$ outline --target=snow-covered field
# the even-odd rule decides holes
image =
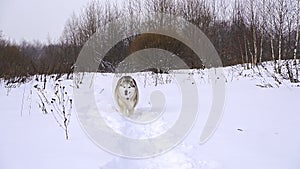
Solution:
[[[192,70],[187,73],[193,73],[199,93],[199,113],[196,124],[185,140],[175,148],[165,154],[154,158],[137,160],[118,157],[103,151],[89,139],[81,128],[79,124],[74,106],[72,106],[70,121],[68,126],[70,139],[66,141],[64,131],[55,119],[52,113],[44,114],[38,105],[40,101],[37,90],[34,86],[38,84],[42,87],[43,83],[33,80],[16,88],[9,89],[5,88],[2,82],[0,86],[0,169],[98,169],[102,168],[113,169],[138,169],[142,168],[149,169],[186,169],[194,168],[207,169],[300,169],[300,112],[299,108],[300,92],[299,84],[292,84],[280,78],[282,84],[278,84],[266,71],[252,70],[243,71],[239,66],[232,68],[225,68],[224,73],[226,79],[226,99],[224,112],[222,120],[213,137],[204,144],[198,144],[201,131],[211,105],[211,85],[205,71]],[[165,94],[166,100],[165,112],[179,112],[180,104],[180,93],[173,82],[155,85],[150,85],[156,82],[153,78],[149,78],[145,81],[144,75],[136,75],[141,94],[141,98],[137,108],[138,113],[151,109],[149,96],[152,90],[160,90]],[[98,108],[109,113],[106,118],[110,126],[118,132],[124,131],[124,126],[116,111],[112,95],[112,88],[113,74],[97,74],[95,80],[95,98]],[[72,97],[73,80],[63,80],[59,84],[66,87],[67,95]],[[51,97],[55,83],[49,76],[44,95]],[[150,134],[157,135],[164,131],[167,126],[150,131],[156,131]],[[137,136],[142,131],[131,131],[132,136]]]

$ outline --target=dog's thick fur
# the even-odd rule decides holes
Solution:
[[[137,105],[139,97],[139,94],[137,84],[135,80],[132,77],[128,76],[124,76],[118,80],[115,90],[115,98],[118,105],[122,114],[126,116],[130,116],[134,111],[136,105]]]

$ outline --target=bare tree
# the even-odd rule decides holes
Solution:
[[[296,71],[294,78],[297,81],[299,81],[299,72],[298,68],[297,57],[299,38],[299,31],[300,23],[299,25],[300,15],[299,17],[300,13],[300,0],[297,0],[297,4],[296,11],[295,16],[296,14],[296,31],[295,44],[293,54],[293,59],[294,59],[293,63],[295,67],[295,71]]]
[[[275,14],[275,16],[278,23],[278,57],[278,68],[277,72],[280,74],[281,74],[282,60],[283,45],[284,27],[286,16],[285,18],[287,11],[286,6],[286,1],[284,0],[278,0],[277,3],[275,10],[276,9],[277,18]]]
[[[261,0],[261,3],[258,5],[260,6],[259,10],[261,22],[260,30],[261,34],[259,49],[260,48],[259,52],[260,50],[259,59],[259,63],[263,63],[262,62],[264,47],[263,47],[265,40],[265,36],[267,31],[266,30],[267,21],[266,20],[267,15],[266,10],[266,0]]]
[[[254,49],[252,60],[252,64],[255,65],[257,64],[258,57],[257,56],[258,51],[257,48],[257,33],[256,35],[257,26],[260,24],[256,22],[256,18],[257,16],[254,4],[254,1],[252,0],[250,0],[250,8],[251,22],[250,20],[251,24],[252,35],[253,47],[253,51]]]

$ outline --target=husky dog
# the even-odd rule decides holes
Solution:
[[[136,82],[132,77],[128,76],[124,76],[118,80],[115,90],[115,98],[118,105],[122,114],[126,116],[127,116],[131,115],[134,111],[134,109],[138,102],[139,96],[139,94]]]

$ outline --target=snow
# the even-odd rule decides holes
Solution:
[[[99,148],[85,133],[80,125],[73,107],[69,128],[70,139],[66,140],[64,136],[64,130],[60,127],[51,114],[43,114],[38,105],[39,101],[36,91],[33,86],[40,83],[33,80],[9,91],[1,82],[0,87],[0,101],[1,105],[0,118],[0,169],[64,169],[68,168],[77,169],[87,168],[92,169],[116,169],[120,168],[141,169],[177,169],[242,169],[300,169],[300,113],[299,108],[300,88],[293,85],[283,79],[280,86],[267,72],[261,71],[262,76],[258,75],[258,70],[250,70],[244,71],[239,67],[224,68],[224,75],[227,79],[226,88],[226,99],[225,108],[222,120],[214,135],[204,144],[199,145],[199,139],[212,102],[211,85],[205,71],[192,70],[188,71],[195,79],[199,95],[199,112],[197,120],[193,128],[185,140],[175,148],[165,154],[153,158],[136,160],[115,156]],[[165,112],[175,112],[175,115],[166,113],[161,115],[155,113],[145,119],[138,113],[133,117],[134,122],[129,120],[125,120],[117,113],[112,94],[114,74],[97,74],[95,82],[95,98],[98,107],[102,112],[107,123],[116,131],[134,138],[154,137],[168,129],[176,120],[179,114],[180,102],[180,95],[175,83],[152,85],[155,80],[148,75],[145,84],[145,74],[135,75],[141,94],[141,98],[136,112],[151,112],[150,98],[151,92],[159,90],[164,94],[166,103],[164,108]],[[154,124],[139,128],[132,124],[136,122],[148,122],[157,117],[161,119]],[[67,87],[68,92],[72,94],[72,80],[64,80],[60,82]],[[53,81],[48,77],[47,95],[51,96]],[[163,78],[169,78],[172,74]]]

